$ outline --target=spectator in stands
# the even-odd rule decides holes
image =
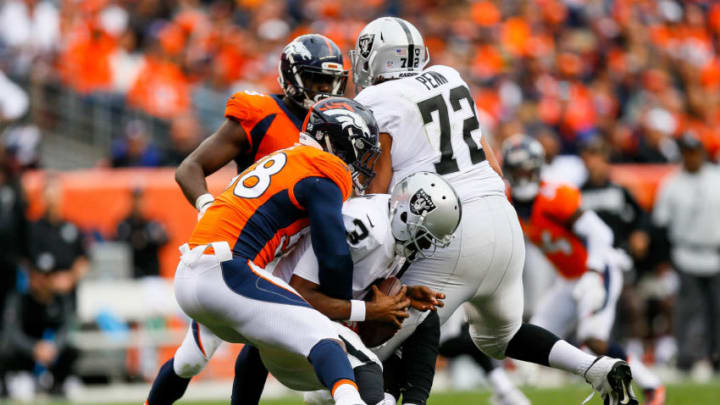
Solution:
[[[189,112],[191,105],[190,80],[176,61],[179,57],[185,45],[185,36],[180,28],[176,24],[168,23],[160,30],[152,41],[152,45],[145,57],[143,65],[127,95],[130,105],[156,117],[170,119]]]
[[[152,220],[147,217],[144,211],[143,192],[139,189],[132,191],[132,200],[130,212],[126,218],[117,225],[116,239],[128,243],[132,251],[133,259],[133,278],[139,278],[151,276],[156,277],[160,275],[159,268],[159,251],[169,240],[165,227],[161,223]]]
[[[0,313],[1,315],[8,295],[15,290],[18,268],[22,259],[27,257],[27,238],[28,224],[25,213],[26,205],[21,183],[12,168],[11,163],[1,144],[0,147],[0,246],[3,246],[0,250]],[[2,329],[2,318],[0,318],[0,329]]]
[[[64,219],[62,215],[62,193],[61,186],[54,174],[49,174],[44,191],[44,198],[46,207],[44,215],[38,220],[31,223],[29,237],[29,249],[32,265],[46,273],[51,272],[57,272],[54,282],[54,288],[59,292],[68,293],[74,291],[76,284],[89,270],[83,234],[79,227],[73,223]]]
[[[125,136],[122,138],[113,142],[112,149],[112,167],[156,167],[163,165],[163,159],[161,153],[152,143],[148,138],[147,130],[145,124],[137,119],[128,123],[125,128]]]
[[[706,154],[702,144],[694,133],[687,132],[678,141],[682,154],[682,169],[667,178],[660,187],[653,214],[653,222],[663,230],[669,243],[669,258],[680,277],[680,289],[677,299],[675,331],[679,349],[677,366],[683,370],[689,370],[697,360],[709,359],[716,371],[720,371],[720,208],[720,168],[706,161]],[[694,336],[692,326],[698,317],[702,317],[705,331],[701,336]],[[705,336],[705,342],[693,340]]]
[[[70,271],[53,266],[50,261],[42,260],[30,267],[29,276],[29,289],[23,293],[15,292],[9,297],[3,316],[3,326],[0,342],[0,376],[9,376],[7,386],[11,396],[27,400],[32,398],[34,391],[33,375],[38,377],[38,385],[55,395],[64,395],[64,383],[72,371],[78,352],[69,342],[68,333],[72,325],[74,314],[72,296],[66,293],[67,279],[73,277]]]
[[[185,115],[172,120],[171,127],[171,134],[172,146],[168,153],[166,164],[170,166],[178,166],[199,144],[204,131],[196,119],[189,115]]]
[[[29,99],[27,93],[15,83],[8,78],[0,68],[0,124],[16,121],[22,117],[28,112],[29,106]]]
[[[55,2],[47,0],[6,0],[0,8],[0,41],[7,45],[12,56],[11,60],[13,72],[27,72],[37,57],[49,56],[58,45],[60,41],[60,14]]]

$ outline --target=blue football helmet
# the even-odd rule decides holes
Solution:
[[[360,193],[365,190],[375,175],[374,166],[380,154],[379,132],[378,125],[371,110],[356,101],[341,97],[333,97],[324,99],[313,105],[307,115],[302,128],[302,133],[317,142],[324,150],[337,156],[348,164],[350,168],[355,189]]]
[[[348,71],[344,69],[342,53],[336,44],[327,37],[317,34],[308,34],[297,37],[284,48],[279,64],[279,75],[278,80],[286,96],[293,101],[307,110],[316,102],[324,98],[344,95],[348,75]]]

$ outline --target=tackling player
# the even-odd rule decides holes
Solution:
[[[373,110],[379,125],[382,150],[376,169],[377,175],[368,192],[384,192],[408,174],[419,171],[431,171],[442,175],[457,191],[467,215],[463,217],[455,239],[446,248],[438,249],[434,256],[413,263],[403,277],[405,284],[427,286],[446,295],[446,305],[437,312],[442,323],[464,302],[470,303],[466,308],[471,326],[470,330],[474,343],[487,354],[497,358],[510,357],[562,369],[584,377],[611,405],[636,403],[630,387],[631,375],[629,367],[621,360],[588,355],[544,329],[522,322],[523,293],[521,280],[524,258],[523,234],[515,211],[505,197],[500,168],[480,129],[474,101],[467,85],[456,70],[447,66],[433,66],[425,70],[429,57],[421,35],[413,25],[399,18],[383,17],[368,24],[361,32],[351,56],[353,75],[356,86],[364,87],[355,99]],[[417,323],[410,317],[399,333],[386,345],[385,350],[392,352],[412,330]]]
[[[577,340],[598,355],[606,354],[616,358],[628,359],[627,354],[617,343],[609,341],[610,334],[615,318],[616,306],[623,284],[623,277],[617,254],[613,247],[613,233],[594,211],[581,209],[581,193],[573,186],[548,183],[540,180],[540,172],[545,160],[543,148],[539,142],[525,135],[516,135],[503,142],[503,168],[511,186],[511,196],[513,204],[518,212],[523,229],[528,239],[540,249],[556,270],[559,276],[552,287],[544,294],[530,322],[543,327],[561,336],[567,336],[575,326]],[[661,405],[665,403],[665,392],[658,378],[649,371],[639,359],[633,359],[629,363],[636,381],[645,393],[645,403],[649,405]]]
[[[346,242],[341,210],[343,201],[348,198],[355,183],[363,187],[359,174],[370,180],[374,174],[372,167],[379,152],[376,127],[368,110],[351,100],[332,97],[315,106],[329,116],[335,116],[343,125],[306,124],[299,144],[268,155],[234,178],[230,185],[207,210],[198,223],[187,244],[181,247],[182,256],[175,277],[176,298],[180,306],[194,321],[185,339],[195,351],[177,351],[175,357],[163,365],[149,395],[147,405],[171,404],[182,396],[192,376],[198,372],[194,356],[211,357],[220,339],[235,343],[249,343],[261,350],[268,347],[306,358],[312,365],[319,381],[330,390],[337,404],[362,404],[348,359],[338,339],[334,324],[326,317],[314,309],[291,287],[268,271],[274,261],[290,249],[309,228],[313,248],[320,258],[319,278],[324,292],[332,296],[350,298],[352,293],[352,259]]]
[[[274,151],[291,146],[297,142],[302,123],[311,105],[318,100],[330,96],[343,96],[347,80],[347,71],[343,69],[343,57],[337,45],[326,37],[318,34],[310,34],[297,37],[285,47],[281,55],[278,68],[279,72],[278,80],[283,90],[283,95],[267,95],[252,91],[237,92],[227,100],[225,114],[226,120],[217,131],[202,142],[176,169],[176,179],[188,201],[195,206],[201,216],[214,200],[207,188],[205,178],[232,161],[236,161],[238,174],[259,159]]]

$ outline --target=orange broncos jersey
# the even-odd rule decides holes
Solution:
[[[573,215],[580,209],[581,195],[578,189],[568,185],[551,184],[542,182],[539,191],[528,212],[523,213],[523,207],[518,206],[521,226],[529,239],[542,250],[548,259],[562,276],[569,279],[574,279],[580,276],[586,271],[587,251],[583,242],[566,225]]]
[[[299,134],[302,124],[302,119],[295,116],[286,106],[279,95],[267,95],[252,91],[244,91],[236,93],[228,99],[226,104],[225,117],[239,122],[247,134],[250,150],[248,154],[236,157],[235,161],[238,168],[238,174],[258,160],[267,155],[280,149],[287,148],[299,141]]]
[[[330,179],[339,187],[345,200],[351,195],[352,181],[348,166],[340,158],[311,146],[297,145],[273,153],[258,161],[233,179],[229,186],[208,209],[194,229],[189,241],[191,247],[221,241],[227,241],[236,256],[247,258],[263,268],[297,241],[309,224],[307,213],[295,197],[294,188],[301,180],[312,177],[321,177]]]

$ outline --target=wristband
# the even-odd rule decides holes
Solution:
[[[366,305],[365,301],[359,300],[351,300],[351,311],[350,316],[348,320],[350,321],[361,322],[365,320],[366,312]]]
[[[195,206],[198,211],[202,211],[205,207],[213,202],[214,202],[214,198],[210,193],[206,193],[201,195],[196,199]]]

